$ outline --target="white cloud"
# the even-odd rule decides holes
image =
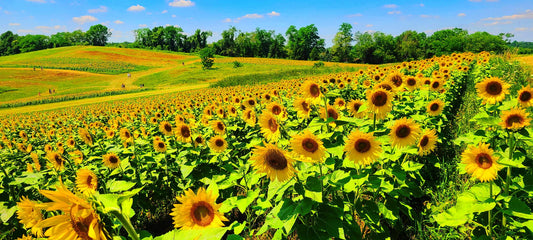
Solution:
[[[280,16],[280,13],[273,11],[271,13],[267,13],[268,16],[272,17],[276,16]]]
[[[419,4],[420,7],[424,7],[425,5],[422,3]]]
[[[195,3],[189,0],[174,0],[174,1],[169,3],[169,6],[176,7],[191,7],[195,5]]]
[[[176,15],[174,14],[170,17],[175,18],[176,18]]]
[[[437,15],[429,15],[423,14],[419,16],[422,18],[439,18],[439,16]]]
[[[120,20],[115,20],[114,23],[117,24],[123,24],[124,22]]]
[[[160,13],[164,14],[168,12],[167,10],[164,10]]]
[[[29,2],[42,3],[46,3],[46,0],[25,0]]]
[[[227,22],[225,23],[230,22],[232,21],[231,18],[227,18],[223,20],[223,22]]]
[[[483,0],[468,0],[471,2],[481,2]]]
[[[354,14],[348,15],[348,17],[359,17],[364,16],[360,13],[358,13]]]
[[[73,17],[72,20],[77,23],[81,25],[82,24],[84,24],[88,22],[93,22],[99,20],[93,16],[88,15],[84,15],[84,16],[77,17]]]
[[[135,12],[144,11],[145,9],[146,8],[138,4],[137,5],[133,5],[128,8],[127,11]]]
[[[258,14],[255,13],[251,14],[247,14],[239,18],[240,19],[247,19],[245,18],[252,19],[262,18],[265,16]]]
[[[24,29],[20,29],[16,31],[19,33],[24,34],[35,33],[35,30]]]
[[[53,27],[55,30],[63,29],[66,29],[66,26],[56,25]]]
[[[144,28],[148,26],[145,24],[139,24],[139,27]]]
[[[399,6],[395,4],[388,4],[383,6],[385,8],[396,8]]]
[[[526,31],[529,29],[525,27],[518,27],[520,28],[515,28],[516,33],[517,32]]]
[[[494,21],[506,20],[525,19],[533,19],[533,11],[529,10],[524,11],[526,12],[522,14],[509,15],[500,17],[491,17],[483,19],[481,20]]]
[[[372,24],[368,24],[364,26],[367,27],[369,28],[375,26]]]
[[[22,24],[18,23],[9,23],[9,26],[19,26]]]
[[[461,17],[463,17],[467,15],[464,13],[460,13],[456,16]]]
[[[396,14],[401,14],[401,11],[388,11],[390,12],[386,12],[391,15]]]
[[[91,13],[103,13],[108,11],[108,8],[105,6],[100,6],[99,8],[95,9],[89,9],[88,12]]]
[[[503,22],[497,21],[493,21],[495,22],[492,22],[484,24],[484,26],[488,26],[501,25],[511,24],[513,22],[509,21],[505,21]]]

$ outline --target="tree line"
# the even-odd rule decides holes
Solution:
[[[222,38],[215,42],[208,44],[207,39],[213,35],[211,31],[203,31],[199,29],[189,36],[185,34],[182,28],[174,26],[159,26],[152,28],[142,28],[134,30],[135,39],[133,43],[118,43],[106,44],[111,34],[107,27],[100,24],[92,26],[86,33],[79,30],[72,32],[61,32],[50,36],[38,35],[31,35],[19,36],[8,31],[0,35],[0,55],[7,55],[55,47],[78,45],[91,45],[100,46],[109,45],[121,47],[154,49],[181,52],[197,52],[207,47],[211,48],[215,54],[236,57],[250,57],[283,58],[302,60],[315,60],[339,62],[354,62],[375,64],[415,60],[459,52],[477,52],[486,51],[501,53],[511,48],[518,48],[520,53],[530,53],[533,48],[533,43],[523,42],[510,42],[511,34],[505,34],[493,35],[486,32],[477,32],[469,34],[467,30],[459,28],[439,30],[430,35],[412,30],[405,31],[398,36],[394,36],[381,32],[354,32],[353,25],[342,22],[334,38],[332,47],[326,48],[324,39],[319,36],[317,27],[313,24],[298,28],[291,25],[283,35],[274,31],[257,28],[251,32],[245,32],[232,27],[222,32]]]

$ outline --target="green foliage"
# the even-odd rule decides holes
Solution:
[[[288,40],[287,46],[289,58],[299,60],[318,60],[319,53],[325,50],[324,44],[324,39],[321,39],[318,34],[318,30],[314,24],[313,24],[297,29],[292,24],[286,32]]]
[[[88,31],[86,32],[85,36],[89,44],[95,46],[105,46],[109,37],[111,36],[111,31],[105,26],[101,24],[97,24],[90,27]]]
[[[319,62],[315,62],[313,65],[313,68],[320,68],[325,66],[324,62],[320,61]]]
[[[351,50],[351,44],[353,41],[352,29],[352,25],[347,23],[342,23],[339,29],[333,40],[334,45],[331,50],[333,54],[333,60],[337,62],[350,62],[351,60],[350,54]]]
[[[234,61],[233,64],[233,68],[238,68],[243,66],[243,64],[242,63],[238,61]]]
[[[214,62],[214,50],[211,48],[203,48],[199,53],[200,58],[201,60],[202,68],[205,69],[209,69],[213,66]]]

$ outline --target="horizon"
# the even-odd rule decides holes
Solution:
[[[212,31],[213,36],[208,38],[209,43],[215,42],[221,39],[221,32],[233,26],[244,32],[252,32],[257,28],[272,30],[284,36],[287,29],[292,25],[298,28],[313,24],[317,27],[320,37],[325,39],[326,47],[331,47],[333,39],[340,25],[345,22],[353,25],[353,32],[381,32],[396,36],[407,30],[412,30],[430,35],[437,30],[460,28],[472,33],[482,31],[495,35],[502,33],[510,33],[514,35],[510,41],[533,41],[533,12],[530,0],[501,1],[497,0],[451,0],[446,2],[436,1],[376,1],[372,2],[362,1],[336,1],[334,5],[323,1],[265,1],[260,3],[253,1],[234,1],[227,3],[210,0],[176,0],[108,2],[100,1],[24,0],[8,1],[0,0],[0,32],[11,31],[17,35],[36,34],[50,35],[60,32],[71,32],[77,30],[87,31],[91,25],[102,24],[111,29],[112,35],[107,41],[111,43],[134,42],[133,30],[147,27],[151,29],[157,26],[177,26],[182,28],[185,34],[190,35],[197,29]]]

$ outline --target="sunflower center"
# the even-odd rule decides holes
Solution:
[[[312,84],[309,89],[309,90],[311,94],[311,96],[316,97],[318,97],[320,94],[320,90],[318,85],[316,84]]]
[[[401,87],[403,80],[402,82],[402,77],[399,75],[394,75],[391,79],[391,80],[395,86],[399,87],[400,85]]]
[[[327,110],[328,118],[330,117],[334,119],[335,120],[337,120],[339,116],[336,110],[331,108],[330,108]]]
[[[182,126],[180,130],[182,136],[186,138],[190,137],[190,129],[186,126]]]
[[[411,129],[409,126],[405,125],[400,125],[396,130],[395,132],[396,136],[400,138],[404,138],[410,135]]]
[[[278,128],[278,124],[277,124],[275,119],[271,118],[268,120],[268,124],[269,128],[272,132],[276,132]]]
[[[383,83],[379,85],[379,87],[384,89],[390,91],[392,90],[392,86],[386,83]]]
[[[85,240],[86,239],[91,239],[88,234],[89,228],[86,224],[78,220],[72,220],[71,225],[72,223],[73,228],[78,235],[78,237]]]
[[[130,138],[131,136],[129,132],[128,131],[124,132],[125,139],[126,138]],[[165,129],[166,131],[166,127],[165,125]]]
[[[427,146],[429,142],[429,138],[427,136],[423,136],[421,140],[420,141],[420,146],[423,147]]]
[[[514,123],[522,124],[524,120],[524,119],[521,115],[517,114],[513,114],[506,118],[506,126],[510,126],[509,127],[513,126]]]
[[[248,99],[248,103],[250,106],[254,106],[255,104],[255,100],[251,99],[249,101]]]
[[[430,109],[431,111],[435,111],[439,110],[439,104],[437,103],[433,103],[432,105],[431,103]]]
[[[372,99],[372,104],[378,107],[384,106],[387,103],[388,97],[386,93],[382,91],[379,91],[375,93],[372,95],[371,101]]]
[[[313,139],[309,138],[305,138],[302,142],[302,147],[308,152],[314,153],[314,152],[318,150],[319,147],[317,142]]]
[[[158,147],[161,149],[165,148],[165,143],[161,141],[159,142],[158,143]]]
[[[416,84],[416,80],[414,78],[410,78],[406,81],[408,86],[415,86]]]
[[[346,103],[342,100],[338,101],[338,103],[339,106],[344,106],[345,104]]]
[[[475,160],[479,167],[483,169],[489,169],[492,165],[493,162],[491,157],[489,154],[485,153],[481,153],[477,155]]]
[[[271,98],[271,96],[267,94],[266,96],[265,94],[265,99],[269,101]]]
[[[59,156],[57,153],[54,157],[55,162],[59,165],[61,165],[62,164],[62,160],[60,156]]]
[[[208,226],[213,221],[214,215],[214,211],[211,205],[207,203],[204,201],[199,201],[192,206],[191,211],[191,217],[195,224],[202,226]]]
[[[223,123],[222,122],[218,122],[217,124],[217,128],[222,131],[224,131],[225,127]]]
[[[249,119],[251,118],[251,111],[247,111],[249,112],[246,112],[246,118]]]
[[[525,91],[521,93],[519,97],[520,101],[525,102],[530,101],[532,97],[532,93],[528,91]]]
[[[222,147],[224,145],[224,141],[221,139],[216,139],[215,144],[217,147]]]
[[[197,143],[201,144],[203,141],[203,139],[199,136],[195,138],[196,143]]]
[[[301,105],[305,112],[306,110],[306,112],[310,111],[309,104],[308,103],[304,101]]]
[[[118,157],[113,155],[109,157],[109,162],[114,164],[118,162]]]
[[[167,123],[167,124],[164,125],[164,128],[166,132],[171,132],[172,130],[172,129],[171,125]]]
[[[371,144],[369,140],[365,139],[357,139],[357,140],[354,145],[355,150],[359,152],[360,153],[364,153],[370,150],[371,146]]]
[[[287,168],[287,164],[288,164],[287,160],[283,153],[278,150],[273,149],[269,149],[266,154],[265,159],[267,164],[272,168],[276,170],[283,170]]]
[[[278,115],[282,112],[280,111],[282,111],[280,106],[276,105],[274,107],[273,105],[272,112],[273,114]]]
[[[499,95],[502,91],[503,90],[502,86],[499,82],[495,81],[492,81],[488,83],[486,87],[486,92],[491,95]]]
[[[360,107],[361,107],[361,104],[359,103],[354,103],[353,108],[355,112],[358,112]]]
[[[230,111],[233,113],[231,114],[235,114],[236,113],[236,109],[232,107]]]
[[[86,183],[89,188],[93,188],[92,182],[93,178],[90,174],[87,178],[87,179]]]
[[[435,89],[439,88],[440,84],[438,81],[435,81],[434,83],[433,81],[432,88]]]

